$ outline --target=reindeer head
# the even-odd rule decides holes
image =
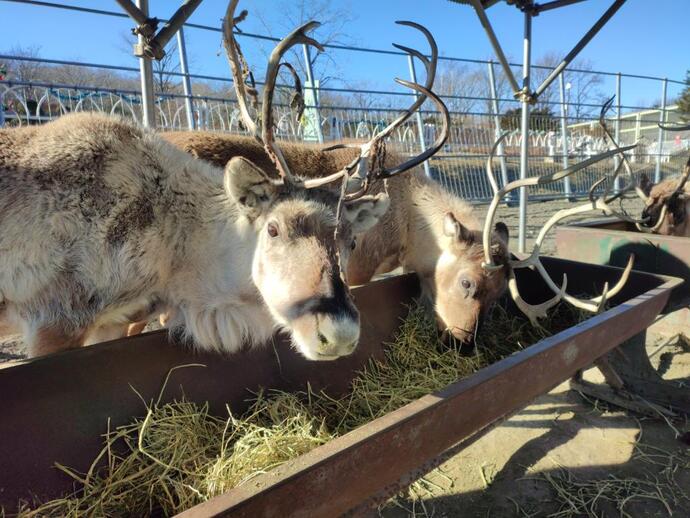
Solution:
[[[486,271],[482,266],[484,255],[482,231],[470,230],[460,222],[451,211],[444,215],[443,226],[442,251],[436,263],[432,277],[422,276],[423,289],[429,293],[431,300],[435,300],[435,309],[440,328],[462,343],[471,342],[475,336],[480,322],[491,305],[506,291],[506,273],[500,270]],[[508,245],[509,235],[507,227],[499,221],[493,230],[490,243],[490,253],[496,264],[507,264],[509,259]]]
[[[291,332],[295,346],[308,358],[314,360],[329,360],[350,354],[356,346],[359,336],[359,317],[341,273],[341,263],[346,263],[355,236],[370,229],[386,211],[390,202],[385,194],[363,197],[342,206],[342,217],[338,218],[337,210],[339,199],[338,193],[321,188],[307,189],[278,185],[252,163],[244,158],[235,157],[226,165],[225,186],[227,194],[234,200],[257,236],[252,265],[252,279],[275,320]]]
[[[427,86],[396,80],[421,94],[407,111],[362,146],[359,157],[340,171],[315,179],[305,179],[291,172],[273,135],[272,98],[280,67],[285,66],[292,74],[297,92],[297,105],[301,107],[300,82],[293,68],[280,60],[288,49],[299,43],[323,48],[305,33],[319,25],[309,21],[278,42],[269,59],[262,96],[260,126],[250,116],[250,102],[258,112],[258,92],[244,81],[252,78],[233,33],[233,27],[247,16],[245,10],[236,19],[233,12],[239,0],[230,0],[223,27],[224,43],[232,70],[239,110],[245,127],[261,143],[278,170],[280,180],[272,179],[247,159],[236,157],[228,162],[225,172],[225,188],[228,195],[236,204],[257,236],[252,265],[252,279],[275,320],[291,331],[294,344],[303,355],[312,360],[330,360],[352,353],[359,338],[359,315],[353,303],[343,275],[356,235],[368,231],[388,209],[390,199],[385,191],[376,195],[367,195],[371,180],[383,180],[412,168],[439,150],[447,138],[449,118],[445,105],[430,90],[434,80],[437,52],[434,40],[426,29],[410,22],[398,22],[418,28],[425,34],[432,47],[432,61],[414,50],[401,47],[420,59],[427,68]],[[436,103],[444,114],[444,129],[430,149],[392,169],[383,169],[379,155],[385,138],[423,104],[427,97]],[[338,180],[340,189],[326,187]]]
[[[690,173],[690,160],[689,158],[684,171],[680,178],[668,179],[657,184],[653,184],[646,174],[641,175],[639,188],[647,198],[643,198],[645,206],[642,212],[642,219],[646,220],[647,227],[652,232],[663,235],[680,236],[688,236],[687,228],[688,222],[686,205],[689,199],[684,187]]]

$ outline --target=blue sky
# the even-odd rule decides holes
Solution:
[[[690,0],[629,0],[582,54],[598,70],[684,79],[686,70],[690,68],[690,42],[687,37],[687,21],[690,17]],[[396,19],[410,19],[426,25],[435,35],[442,55],[467,58],[485,59],[493,56],[487,40],[471,8],[444,0],[411,1],[403,0],[332,0],[334,8],[348,10],[354,19],[348,26],[347,42],[354,45],[387,50],[393,41],[425,49],[424,41],[410,29],[394,25]],[[133,25],[129,20],[0,1],[0,53],[16,45],[39,45],[44,57],[136,66],[136,61],[125,53],[122,35]],[[590,0],[544,14],[535,19],[533,30],[535,59],[548,52],[563,55],[591,24],[610,4],[612,0]],[[407,67],[404,58],[333,50],[331,54],[335,64],[329,73],[348,80],[348,84],[390,89],[395,75],[406,77]],[[218,33],[189,29],[186,34],[193,73],[228,77],[229,73]],[[501,3],[487,11],[507,53],[513,61],[520,61],[522,52],[522,18],[517,9]],[[250,17],[243,26],[246,31],[266,34],[266,25],[280,37],[286,31],[278,29],[284,6],[290,4],[281,0],[248,0],[240,3],[240,8],[250,9]],[[623,104],[651,103],[660,97],[660,86],[653,81],[626,79],[623,84]],[[226,0],[205,0],[189,22],[217,26],[227,4]],[[174,0],[150,0],[152,15],[167,18],[179,3]],[[117,3],[109,0],[61,0],[64,3],[118,11]],[[249,59],[261,70],[265,61],[255,41],[241,40]],[[681,87],[670,85],[669,97],[678,93]],[[613,93],[612,82],[606,82],[602,88]]]

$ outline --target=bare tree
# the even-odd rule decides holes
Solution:
[[[481,110],[482,106],[479,97],[488,97],[488,82],[487,73],[477,68],[472,68],[468,65],[455,62],[444,62],[436,77],[435,86],[436,92],[441,95],[450,111],[463,116],[471,112]]]
[[[282,36],[310,20],[317,20],[322,24],[315,32],[315,39],[324,45],[347,45],[353,43],[349,35],[348,27],[356,20],[355,11],[349,4],[334,6],[334,2],[327,0],[282,0],[275,3],[274,11],[282,13],[280,17],[271,24],[257,10],[255,14],[260,21],[267,34],[275,37]],[[322,86],[332,79],[337,68],[336,62],[328,52],[323,53],[311,48],[311,63],[315,79],[318,79]],[[290,61],[296,68],[301,77],[306,77],[306,68],[301,46],[289,51]],[[261,49],[266,54],[271,51]]]
[[[579,120],[585,117],[590,117],[596,114],[600,110],[599,106],[603,101],[606,96],[599,88],[603,81],[601,75],[592,72],[592,65],[590,61],[584,60],[574,63],[573,68],[583,71],[574,72],[566,70],[564,77],[565,84],[570,84],[569,93],[569,99],[566,99],[569,104],[568,114],[570,119]]]
[[[7,80],[12,80],[24,82],[36,82],[46,80],[45,73],[45,65],[31,60],[40,58],[40,46],[14,46],[3,53],[22,58],[27,58],[26,60],[22,59],[11,59],[6,61],[7,69]]]
[[[563,72],[563,79],[566,85],[566,102],[568,106],[568,118],[572,120],[579,120],[584,117],[591,116],[599,110],[599,106],[604,96],[598,87],[603,81],[601,76],[592,72],[592,63],[588,60],[576,60],[569,67],[578,71],[567,70]],[[547,68],[533,68],[532,84],[534,89],[546,78],[553,68],[557,66],[562,59],[554,53],[548,53],[537,60],[536,64]],[[547,110],[558,114],[560,98],[558,79],[541,95],[536,106],[543,111]]]

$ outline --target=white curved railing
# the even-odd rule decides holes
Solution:
[[[43,123],[70,112],[91,111],[120,115],[140,122],[142,117],[140,97],[136,92],[30,85],[11,86],[0,83],[0,101],[6,108],[4,114],[5,124],[11,126]],[[493,114],[453,114],[449,139],[441,154],[431,162],[432,175],[449,189],[468,199],[485,200],[492,194],[483,170],[485,159],[496,137]],[[354,107],[320,107],[318,112],[310,109],[299,123],[287,106],[276,106],[276,133],[279,138],[296,141],[310,140],[304,135],[313,135],[317,123],[324,141],[347,139],[368,139],[373,133],[389,124],[400,113],[394,109],[362,109]],[[559,131],[554,131],[554,118],[535,121],[531,124],[537,128],[529,132],[530,160],[530,176],[552,172],[563,160],[563,141]],[[197,129],[245,134],[235,102],[231,99],[209,98],[194,98],[194,117]],[[602,132],[593,126],[586,130],[572,131],[567,138],[565,148],[571,161],[581,160],[607,149],[607,143]],[[186,130],[188,126],[183,95],[160,96],[156,102],[157,127],[166,130]],[[652,164],[660,153],[662,162],[668,162],[672,155],[687,151],[690,146],[690,134],[664,141],[660,150],[656,143],[642,144],[630,158],[640,164]],[[416,154],[420,149],[417,119],[413,118],[391,134],[391,144],[403,153]],[[502,163],[506,165],[506,174],[509,180],[515,179],[522,136],[518,130],[509,130],[504,142],[504,155]],[[573,194],[585,194],[587,186],[602,173],[613,169],[612,160],[605,164],[579,174],[574,183]],[[436,113],[424,112],[423,135],[427,145],[435,139],[440,122]],[[563,183],[533,190],[533,194],[546,196],[563,195]]]

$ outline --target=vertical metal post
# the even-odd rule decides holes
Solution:
[[[491,100],[491,104],[494,117],[495,133],[495,138],[498,139],[501,135],[501,131],[499,111],[497,93],[494,70],[494,65],[493,61],[489,61],[488,66]],[[508,181],[507,168],[503,143],[501,142],[497,149],[501,171],[503,186],[507,185]]]
[[[522,96],[521,100],[522,106],[521,131],[522,139],[521,145],[520,168],[520,179],[525,179],[527,176],[529,152],[529,129],[530,107],[529,101],[530,89],[531,53],[531,29],[532,19],[530,14],[527,10],[524,14],[524,28],[523,47]],[[526,187],[521,187],[519,193],[520,206],[519,207],[519,225],[518,250],[521,254],[525,252],[526,236],[527,192]]]
[[[188,69],[186,49],[183,27],[180,27],[177,33],[177,41],[180,64],[180,68],[183,75],[183,86],[185,98],[185,108],[187,119],[187,125],[189,130],[194,130],[196,126],[193,107],[191,82]]]
[[[421,108],[415,112],[417,121],[419,141],[420,141],[420,151],[425,151],[426,147],[424,135],[424,126]],[[417,84],[416,72],[413,57],[408,54],[408,62],[411,81]],[[428,159],[423,162],[425,174],[427,178],[431,178],[430,168]],[[413,95],[416,97],[419,95],[415,92]]]
[[[619,72],[616,76],[616,113],[617,115],[615,125],[615,137],[617,145],[621,145],[620,138],[621,114],[621,73]],[[615,192],[620,192],[620,176],[615,178],[614,187]],[[614,168],[616,169],[619,167],[621,158],[617,154],[614,157]]]
[[[654,183],[658,183],[661,179],[661,158],[663,150],[663,141],[665,134],[663,127],[660,125],[658,132],[658,140]],[[668,79],[664,79],[662,83],[662,92],[659,122],[663,124],[666,118],[666,111],[667,91]]]
[[[561,117],[562,165],[563,169],[567,169],[569,161],[568,158],[568,142],[567,121],[567,117],[565,91],[565,82],[564,75],[562,72],[559,76],[560,104]],[[571,200],[572,196],[570,177],[566,176],[564,179],[564,194],[566,199]]]
[[[153,72],[151,60],[145,57],[139,57],[142,103],[142,122],[145,127],[150,127],[155,128],[156,124],[155,120],[154,103],[154,93]],[[148,0],[137,0],[137,6],[148,19]],[[139,34],[138,39],[139,44],[143,47],[144,41],[143,36]]]
[[[305,44],[302,44],[305,63],[305,67],[308,81],[311,89],[314,102],[313,106],[308,106],[305,108],[312,108],[315,112],[317,116],[316,127],[317,125],[317,136],[319,143],[323,143],[324,141],[323,133],[321,125],[321,121],[319,113],[318,98],[317,91],[315,86],[309,46]]]

